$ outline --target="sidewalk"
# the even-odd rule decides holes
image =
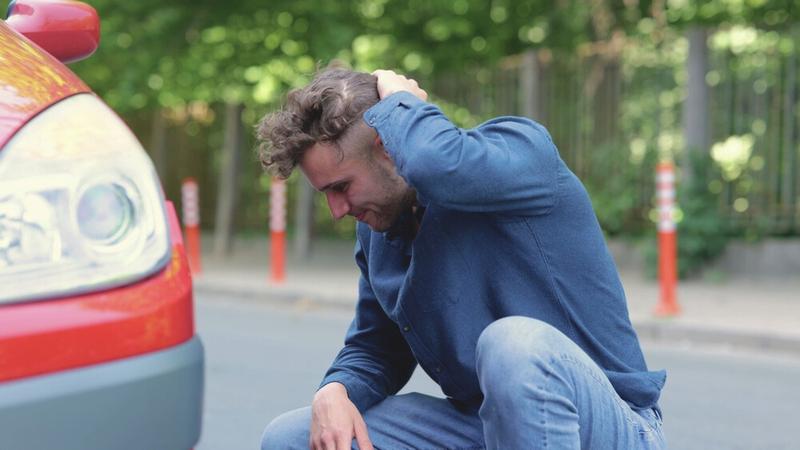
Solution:
[[[783,353],[800,357],[800,275],[792,278],[728,279],[722,282],[695,280],[681,282],[678,288],[678,301],[682,309],[680,316],[669,318],[657,318],[652,313],[658,301],[659,291],[656,281],[646,280],[640,270],[634,267],[622,267],[621,273],[632,321],[642,340],[722,346]],[[254,239],[236,240],[230,257],[216,259],[211,253],[211,240],[204,240],[203,272],[195,278],[194,287],[199,292],[250,298],[255,300],[292,302],[311,306],[322,305],[353,310],[357,296],[357,284],[359,273],[354,263],[352,244],[345,242],[318,242],[310,261],[300,261],[291,254],[291,242],[287,243],[290,252],[286,270],[287,278],[283,284],[269,282],[268,240]]]

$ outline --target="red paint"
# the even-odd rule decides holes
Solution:
[[[0,150],[4,146],[11,136],[31,118],[49,106],[64,98],[77,93],[90,92],[89,88],[72,72],[52,56],[32,44],[7,26],[4,22],[0,19],[0,62],[0,133]]]
[[[201,244],[199,227],[185,227],[186,239],[186,248],[190,267],[192,275],[200,275],[202,271]]]
[[[191,278],[174,208],[167,204],[173,249],[171,261],[162,271],[151,277],[131,285],[76,297],[10,305],[0,307],[0,382],[100,363],[168,348],[188,340],[194,335],[194,329]]]
[[[661,316],[673,316],[680,313],[680,308],[677,302],[676,295],[677,276],[676,263],[677,258],[676,249],[676,232],[660,232],[658,236],[659,258],[658,268],[660,284],[660,301],[655,310],[655,314]]]
[[[18,0],[11,9],[6,24],[29,39],[59,60],[65,63],[81,60],[91,55],[98,48],[100,37],[100,27],[98,15],[92,7],[85,3],[68,0]]]
[[[271,266],[271,281],[278,283],[283,283],[285,280],[285,243],[286,239],[284,231],[272,231],[270,240],[271,258],[270,256]]]

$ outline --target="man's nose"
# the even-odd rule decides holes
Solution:
[[[326,197],[328,202],[329,208],[334,219],[338,220],[342,218],[347,215],[350,210],[350,206],[345,196],[339,193],[333,192],[327,192]]]

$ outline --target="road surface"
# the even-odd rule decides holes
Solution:
[[[281,412],[306,405],[310,400],[325,370],[340,346],[352,311],[321,306],[308,302],[284,303],[244,297],[231,298],[204,294],[196,293],[197,328],[206,346],[206,390],[203,434],[197,450],[224,450],[257,449],[264,426]],[[794,449],[800,448],[796,434],[800,419],[800,361],[774,355],[762,355],[717,349],[713,350],[644,343],[648,366],[654,369],[667,368],[668,378],[661,402],[665,418],[665,431],[670,448],[679,450]],[[436,385],[418,370],[405,390],[441,395]]]

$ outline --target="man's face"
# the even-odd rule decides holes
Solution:
[[[315,189],[325,194],[333,217],[338,220],[346,215],[350,215],[370,226],[371,230],[380,232],[388,230],[406,208],[410,207],[415,197],[414,192],[396,171],[394,164],[384,150],[377,138],[366,144],[368,148],[356,149],[342,148],[345,157],[333,143],[318,143],[307,150],[300,164],[301,169]]]

